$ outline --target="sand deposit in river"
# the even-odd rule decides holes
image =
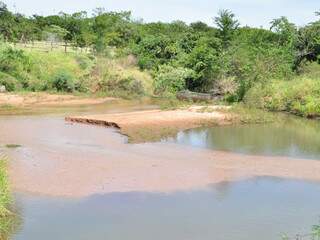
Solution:
[[[216,125],[214,124],[222,125],[230,123],[231,115],[224,113],[218,111],[229,107],[212,106],[212,111],[202,112],[201,110],[202,106],[194,106],[184,109],[166,111],[157,110],[141,111],[137,111],[124,113],[91,115],[83,116],[76,116],[66,117],[66,121],[72,122],[83,123],[119,128],[121,133],[130,137],[131,142],[142,142],[156,140],[160,140],[163,136],[174,135],[179,131],[199,127],[205,125]]]

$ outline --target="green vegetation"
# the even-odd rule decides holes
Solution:
[[[15,148],[19,148],[22,146],[18,144],[6,144],[5,147],[8,148],[14,149]]]
[[[1,188],[0,197],[0,219],[9,215],[11,215],[11,214],[10,210],[9,210],[12,203],[12,198],[9,186],[8,178],[7,173],[7,164],[6,160],[2,157],[0,160],[0,190]]]
[[[231,119],[230,119],[232,123],[249,124],[272,123],[270,122],[280,122],[282,116],[278,115],[258,109],[254,108],[249,108],[245,105],[243,104],[239,104],[234,106],[228,110],[221,110],[219,111],[224,111],[227,113],[231,113]]]
[[[310,74],[305,73],[309,66],[318,64],[320,57],[320,20],[298,27],[283,17],[271,21],[269,30],[260,28],[242,27],[234,14],[228,10],[221,10],[213,20],[214,28],[200,21],[189,24],[179,21],[168,23],[145,23],[133,20],[130,12],[110,12],[100,8],[95,10],[93,15],[89,16],[85,11],[71,14],[61,13],[50,16],[35,15],[28,17],[9,11],[4,3],[0,3],[0,34],[3,40],[0,46],[0,84],[5,86],[8,91],[18,91],[22,90],[37,91],[83,92],[131,98],[135,98],[150,94],[164,97],[173,96],[181,90],[209,93],[229,102],[240,102],[244,100],[247,105],[275,111],[286,111],[303,116],[314,117],[319,115],[319,71],[313,70]],[[49,50],[45,52],[24,49],[23,45],[34,44],[34,42],[45,42],[52,46],[59,42],[82,51],[69,52]]]
[[[316,225],[312,226],[311,232],[310,234],[306,234],[302,235],[299,234],[293,237],[289,237],[289,236],[285,234],[282,236],[282,240],[299,239],[310,239],[315,240],[320,239],[320,225]]]
[[[12,205],[13,201],[8,180],[7,169],[7,162],[5,158],[1,157],[0,158],[0,239],[10,239],[10,236],[15,230],[18,227],[19,223],[18,217],[12,212]]]
[[[281,80],[272,80],[267,84],[257,84],[252,88],[249,91],[245,98],[245,102],[250,106],[273,111],[283,111],[292,113],[301,116],[312,118],[320,116],[320,77],[315,75],[316,71],[313,65],[312,68],[312,72],[297,76],[287,81]]]

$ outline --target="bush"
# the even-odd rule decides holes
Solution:
[[[93,66],[92,61],[90,58],[84,55],[77,55],[75,58],[77,62],[78,63],[81,70],[85,70],[89,69]]]
[[[129,98],[133,96],[141,96],[145,94],[145,90],[143,85],[141,81],[136,79],[131,76],[128,77],[122,76],[118,74],[113,74],[109,72],[106,72],[102,79],[98,82],[97,92],[98,91],[100,91],[105,92],[111,95],[119,97]]]
[[[273,111],[284,111],[292,113],[298,115],[308,117],[315,117],[320,116],[320,82],[318,79],[306,78],[298,78],[288,81],[273,81],[266,85],[259,84],[252,88],[247,94],[244,99],[246,104],[250,106],[256,107]]]
[[[55,89],[56,91],[69,92],[73,92],[75,88],[74,80],[74,76],[70,73],[64,70],[60,70],[52,77],[52,81],[51,83],[52,85],[52,89]]]
[[[192,78],[195,74],[193,70],[185,68],[180,67],[176,68],[172,66],[168,65],[164,65],[159,67],[159,69],[156,74],[154,82],[155,93],[159,95],[162,95],[167,93],[172,94],[174,94],[179,91],[186,89],[186,83],[188,79]]]
[[[21,89],[21,85],[19,81],[15,78],[8,74],[1,72],[0,73],[0,87],[1,85],[5,86],[7,91],[13,91]]]
[[[31,64],[30,58],[27,55],[26,56],[22,50],[13,49],[12,47],[4,45],[2,45],[0,49],[0,71],[11,75],[20,80],[26,80],[28,72],[29,73],[30,72]]]

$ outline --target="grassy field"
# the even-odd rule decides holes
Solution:
[[[58,42],[40,41],[33,41],[35,42],[19,43],[11,43],[12,46],[21,49],[28,51],[46,52],[46,53],[54,51],[56,52],[77,53],[92,53],[94,49],[90,48],[85,48],[75,47],[70,44],[66,44],[62,42]]]
[[[31,51],[28,47],[22,44],[18,45],[7,44],[5,43],[0,44],[0,85],[4,85],[8,91],[16,91],[14,92],[29,91],[64,92],[93,94],[129,98],[134,98],[153,94],[153,79],[151,75],[148,71],[142,71],[138,68],[136,58],[132,55],[120,57],[116,54],[115,50],[110,48],[109,54],[101,56],[96,56],[86,51],[70,51],[64,52],[60,47],[45,51],[41,50],[51,48],[43,42],[39,42],[39,48],[34,47]]]

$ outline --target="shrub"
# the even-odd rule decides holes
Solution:
[[[2,46],[0,49],[0,71],[11,75],[21,80],[25,80],[28,72],[29,72],[31,67],[31,63],[30,59],[27,55],[26,56],[22,50],[13,49],[12,47],[8,46]]]
[[[1,72],[0,73],[0,87],[1,85],[5,86],[7,91],[13,91],[21,89],[21,85],[19,81],[15,78],[8,74]]]
[[[91,66],[92,68],[93,63],[92,65],[92,60],[88,57],[84,55],[77,55],[75,58],[77,62],[78,63],[81,70],[86,70],[90,68]]]
[[[69,92],[73,92],[75,88],[74,80],[74,76],[70,73],[69,72],[64,70],[59,70],[52,78],[52,80],[51,85],[52,83],[52,88],[56,90],[56,91]]]
[[[156,74],[154,82],[155,93],[160,95],[168,93],[170,94],[174,94],[179,91],[186,89],[186,81],[194,76],[194,71],[190,69],[180,67],[176,68],[172,66],[168,65],[164,65],[159,67],[159,69]]]
[[[293,113],[297,115],[308,117],[313,117],[320,116],[320,83],[318,79],[304,78],[298,78],[288,81],[273,81],[266,85],[259,84],[249,90],[244,100],[247,105],[273,111],[284,111]]]
[[[128,77],[122,76],[118,74],[113,74],[109,72],[106,72],[102,79],[98,82],[98,87],[97,91],[100,91],[105,92],[114,96],[129,98],[133,96],[141,96],[145,94],[145,90],[143,85],[141,81],[136,79],[131,76]]]

